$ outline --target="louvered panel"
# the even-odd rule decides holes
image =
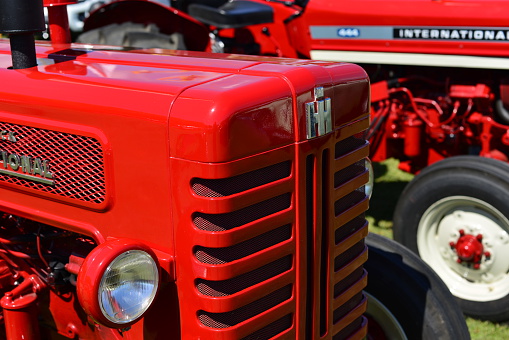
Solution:
[[[342,293],[335,298],[333,304],[333,308],[336,310],[343,306],[348,301],[361,291],[362,291],[367,284],[367,272],[362,270],[359,274],[355,272],[351,274],[353,283],[344,287]]]
[[[342,254],[344,254],[352,249],[353,246],[360,246],[363,250],[365,247],[362,242],[365,237],[367,236],[368,232],[368,225],[366,222],[362,227],[352,232],[352,234],[345,238],[339,243],[337,245],[334,249],[333,257],[336,258]]]
[[[367,143],[364,146],[359,149],[358,149],[346,154],[344,154],[336,158],[334,164],[334,171],[336,172],[341,170],[349,166],[349,165],[364,159],[369,156],[369,147]]]
[[[340,315],[343,317],[334,318],[334,325],[332,329],[332,333],[335,334],[339,333],[351,323],[363,317],[363,313],[365,312],[367,303],[367,299],[364,294],[360,293],[351,299],[345,304],[342,306],[346,306],[350,311],[349,313],[343,315],[338,312],[338,316]],[[345,339],[350,338],[350,334],[345,334]],[[339,340],[339,337],[333,336],[333,339]]]
[[[220,179],[210,179],[194,178],[191,183],[191,188],[197,195],[205,197],[222,197],[234,195],[251,189],[257,188],[270,183],[289,177],[291,170],[291,163],[286,161],[239,175]]]
[[[353,134],[348,136],[340,132],[341,138],[335,142],[333,158],[330,162],[331,166],[330,173],[332,184],[329,190],[333,216],[332,222],[329,227],[330,248],[329,252],[331,261],[330,285],[328,291],[331,303],[328,314],[329,318],[326,331],[322,330],[327,337],[337,340],[349,338],[353,333],[366,334],[362,328],[365,324],[362,314],[366,307],[365,298],[362,292],[367,283],[367,275],[362,266],[367,259],[367,253],[364,239],[367,235],[367,223],[364,217],[364,213],[367,209],[369,200],[364,191],[364,186],[369,178],[365,163],[365,158],[368,154],[368,146],[363,137],[363,122],[351,125],[345,128]]]
[[[194,303],[190,307],[205,337],[221,337],[225,339],[267,339],[292,331],[295,307],[295,236],[294,214],[292,210],[293,192],[295,185],[292,175],[292,161],[268,155],[262,155],[257,169],[225,177],[217,176],[219,166],[207,178],[205,169],[200,171],[201,176],[193,176],[189,183],[196,205],[191,217],[192,228],[187,236],[192,239],[193,267]],[[277,159],[278,162],[262,165],[267,159]],[[251,160],[240,160],[238,165]],[[229,165],[224,164],[225,171]]]
[[[336,201],[346,196],[350,193],[354,191],[368,182],[369,176],[369,174],[367,170],[365,172],[345,182],[336,190],[335,189],[335,194],[334,198]]]
[[[348,209],[342,212],[342,214],[337,216],[337,217],[334,222],[335,226],[339,227],[363,214],[369,207],[369,200],[370,199],[366,198],[365,199],[359,202]]]
[[[281,258],[293,253],[293,243],[289,241],[258,252],[241,260],[221,265],[203,265],[203,268],[197,268],[196,272],[205,279],[212,280],[225,280],[232,277],[244,274],[253,269],[254,264],[258,264],[262,265],[271,262],[275,259]]]
[[[219,233],[202,231],[196,232],[195,239],[196,244],[206,244],[212,248],[222,248],[240,244],[241,243],[268,232],[273,231],[286,225],[291,224],[294,212],[290,209],[277,212],[261,220],[248,223],[233,230],[224,231]]]
[[[334,273],[334,278],[333,278],[335,282],[338,282],[343,278],[347,276],[353,272],[356,268],[362,267],[363,263],[368,259],[368,255],[367,246],[362,253],[347,264],[339,270]]]

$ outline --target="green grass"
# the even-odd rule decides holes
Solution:
[[[392,238],[392,219],[394,210],[398,199],[405,186],[414,176],[398,169],[398,161],[394,159],[389,159],[380,163],[374,163],[375,183],[367,218],[370,224],[369,229],[373,232],[387,237]],[[466,321],[473,340],[488,340],[509,339],[509,324],[500,324],[472,319],[467,317]]]

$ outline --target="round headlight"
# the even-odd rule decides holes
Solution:
[[[115,323],[122,324],[129,323],[140,317],[148,308],[154,299],[158,284],[158,268],[151,256],[143,251],[137,250],[128,251],[118,256],[107,268],[103,275],[99,286],[98,295],[101,311],[107,319]]]
[[[96,321],[109,327],[125,327],[137,321],[151,305],[155,297],[159,282],[159,267],[154,253],[149,247],[135,241],[118,239],[106,242],[95,248],[85,259],[78,274],[77,287],[78,298],[83,309]]]
[[[368,183],[366,183],[364,187],[365,189],[365,193],[370,199],[373,191],[374,181],[374,171],[372,163],[369,158],[366,158],[365,161],[365,166],[368,171],[369,174]]]

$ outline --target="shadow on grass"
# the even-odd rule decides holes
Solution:
[[[381,163],[373,163],[375,182],[372,196],[370,202],[370,207],[367,213],[370,226],[375,232],[379,231],[386,236],[390,237],[392,230],[392,226],[393,214],[398,200],[402,192],[409,181],[408,174],[402,176],[400,171],[394,161],[385,161]],[[382,231],[391,229],[388,234]]]

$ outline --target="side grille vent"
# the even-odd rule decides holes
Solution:
[[[336,229],[335,234],[335,244],[337,244],[344,240],[346,237],[352,234],[362,228],[366,226],[367,222],[365,219],[365,215],[363,214],[359,216],[348,222],[340,228]]]
[[[346,168],[339,171],[334,174],[334,188],[338,187],[342,184],[355,178],[356,177],[361,175],[366,172],[365,162],[366,161],[362,160],[351,165]]]
[[[220,281],[197,280],[197,289],[204,295],[217,297],[222,296],[228,296],[239,292],[247,288],[255,285],[290,270],[292,266],[292,255],[287,256],[247,273],[231,279]]]
[[[196,213],[193,218],[193,222],[198,229],[216,232],[230,230],[286,209],[290,207],[291,201],[291,194],[287,193],[261,202],[233,212],[222,214],[210,214]]]
[[[363,137],[365,133],[359,133],[349,137],[335,144],[335,157],[336,159],[343,155],[344,155],[360,148],[369,144]]]
[[[338,333],[332,337],[333,340],[337,340],[348,339],[351,334],[355,332],[355,331],[364,327],[366,327],[367,323],[367,320],[363,317],[357,319]]]
[[[221,197],[228,196],[261,186],[290,176],[291,170],[291,162],[287,161],[276,164],[240,175],[224,179],[215,179],[215,180],[195,178],[191,184],[192,189],[197,195],[205,197]]]
[[[360,187],[360,188],[346,195],[346,196],[335,202],[334,207],[336,217],[337,216],[342,215],[340,214],[344,212],[366,198],[364,187]]]
[[[291,298],[292,294],[292,285],[288,285],[267,295],[262,298],[230,312],[222,313],[213,313],[202,311],[198,311],[198,317],[200,321],[204,326],[214,328],[226,328],[234,326],[276,306],[281,303]]]
[[[215,338],[252,340],[257,339],[267,340],[281,335],[291,337],[296,334],[295,315],[297,303],[296,285],[298,268],[296,223],[294,163],[295,145],[290,145],[270,152],[222,164],[188,163],[180,159],[188,170],[184,175],[186,187],[178,190],[187,194],[193,203],[184,205],[179,211],[187,208],[184,228],[178,228],[177,234],[182,243],[179,249],[183,259],[180,263],[185,263],[185,274],[181,278],[188,314],[186,318],[197,335],[192,338]],[[257,169],[248,172],[244,169]],[[203,327],[195,327],[197,323]]]
[[[364,240],[363,238],[362,241],[359,242],[347,250],[342,253],[334,259],[334,270],[337,271],[350,262],[356,257],[360,255],[363,250],[365,249]]]
[[[334,297],[337,297],[345,291],[351,286],[362,278],[363,274],[365,273],[362,267],[356,269],[353,273],[347,276],[342,282],[338,283],[334,286]]]
[[[214,248],[203,247],[199,246],[195,247],[195,258],[202,263],[209,264],[222,264],[231,262],[253,254],[257,252],[275,245],[291,238],[292,234],[292,230],[291,225],[287,225],[280,227],[230,247]]]
[[[0,140],[0,150],[2,154],[0,158],[0,182],[19,187],[35,190],[40,193],[56,195],[66,199],[94,204],[100,204],[104,202],[106,197],[106,187],[104,169],[103,151],[100,142],[94,138],[56,131],[15,124],[0,122],[0,130],[6,132],[15,138]],[[38,159],[40,163],[46,161],[53,176],[54,184],[39,183],[35,180],[29,179],[35,177],[21,178],[25,175],[33,175],[33,171],[29,169],[35,165],[21,164],[20,158],[31,163]]]
[[[335,323],[337,322],[345,316],[350,311],[355,309],[362,301],[365,298],[361,291],[345,303],[340,307],[334,311],[333,316],[333,322]]]
[[[288,329],[292,326],[293,321],[292,315],[290,314],[283,317],[253,333],[248,336],[241,339],[242,340],[267,340],[280,333]]]

